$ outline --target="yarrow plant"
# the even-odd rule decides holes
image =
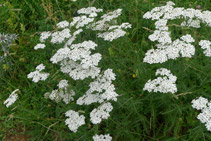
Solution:
[[[156,63],[163,63],[170,59],[175,59],[179,57],[186,57],[191,58],[195,53],[195,47],[191,44],[195,43],[195,41],[192,36],[188,34],[181,37],[180,38],[173,41],[171,38],[171,33],[169,30],[168,21],[178,19],[184,19],[184,22],[181,23],[181,27],[186,27],[201,28],[200,23],[203,23],[210,27],[211,27],[211,12],[209,11],[204,11],[197,9],[190,8],[186,9],[182,8],[183,7],[176,8],[172,7],[175,5],[173,2],[169,1],[165,6],[157,7],[146,13],[142,16],[146,19],[151,19],[156,21],[155,24],[155,29],[156,29],[153,34],[149,36],[150,40],[157,43],[156,45],[156,49],[152,49],[148,50],[144,59],[144,62],[151,64]],[[209,41],[206,41],[202,40],[199,44],[205,51],[204,50],[205,55],[210,57],[210,46]]]
[[[203,50],[204,48],[204,52],[205,56],[210,57],[211,57],[211,42],[207,40],[202,40],[199,42],[199,46],[200,45]]]
[[[49,73],[40,72],[45,69],[45,66],[42,64],[41,64],[36,67],[36,71],[32,72],[27,75],[28,78],[32,78],[32,82],[33,81],[36,83],[41,80],[46,80],[49,75]]]
[[[75,92],[69,88],[68,89],[69,85],[67,80],[61,80],[58,85],[57,85],[59,89],[57,89],[53,90],[50,94],[49,92],[45,93],[45,98],[48,98],[57,102],[57,103],[61,101],[62,101],[67,104],[68,104],[75,99],[72,97],[75,96]]]
[[[84,36],[86,30],[97,32],[97,37],[105,40],[110,42],[121,37],[125,35],[126,33],[125,29],[132,27],[129,23],[123,23],[119,25],[114,24],[117,18],[121,15],[122,9],[118,9],[103,15],[101,17],[97,14],[104,11],[102,9],[98,9],[94,7],[89,7],[87,8],[83,8],[77,11],[78,15],[79,16],[73,17],[72,22],[64,21],[59,22],[57,25],[58,30],[53,32],[49,31],[42,32],[40,36],[40,42],[34,48],[35,50],[39,50],[43,49],[48,46],[44,43],[47,41],[51,42],[53,44],[60,44],[62,45],[50,59],[51,64],[59,64],[61,72],[67,75],[74,80],[85,80],[86,78],[90,78],[94,81],[89,84],[89,88],[83,96],[79,97],[76,101],[76,105],[89,105],[95,103],[100,103],[99,107],[93,109],[90,114],[90,121],[94,124],[99,124],[102,120],[107,119],[110,115],[109,113],[112,111],[113,107],[110,101],[117,101],[118,94],[115,91],[115,87],[112,83],[116,78],[116,76],[112,69],[109,68],[103,71],[98,65],[102,58],[101,54],[95,51],[98,46],[93,40],[82,40],[79,44],[76,36],[83,35]],[[45,93],[45,97],[60,103],[62,101],[68,104],[75,99],[75,92],[71,88],[69,83],[68,85],[68,80],[63,79],[58,83],[58,88],[50,92]],[[71,109],[64,114],[68,117],[65,122],[65,123],[69,128],[72,132],[77,132],[79,127],[85,124],[85,116],[81,113],[80,113]],[[40,72],[46,68],[43,64],[41,64],[35,68],[37,70],[28,74],[28,78],[32,78],[32,80],[36,83],[41,80],[46,80],[50,74],[48,73]],[[98,139],[96,135],[95,140],[100,140],[101,138],[107,140],[111,140],[111,137],[98,137]]]
[[[144,14],[143,18],[150,19],[155,21],[155,30],[153,34],[149,35],[149,40],[156,43],[156,49],[151,49],[146,52],[146,55],[142,61],[150,64],[159,63],[163,63],[171,59],[176,59],[179,57],[185,57],[190,58],[194,56],[195,52],[195,46],[192,44],[196,42],[190,34],[183,35],[178,39],[173,41],[171,37],[171,32],[169,31],[169,27],[168,23],[170,20],[181,19],[185,20],[179,25],[182,27],[186,27],[201,28],[200,23],[203,23],[210,27],[211,27],[211,12],[207,11],[202,11],[198,9],[189,8],[187,9],[181,7],[177,8],[172,7],[176,4],[170,1],[164,6],[156,7],[149,11]],[[173,93],[177,92],[177,87],[176,89],[175,83],[176,79],[171,80],[164,77],[166,79],[159,77],[153,81],[149,80],[145,85],[144,90],[159,92],[165,93],[169,92]],[[205,56],[211,57],[211,42],[207,40],[200,40],[199,44],[204,51]],[[169,83],[167,84],[167,80]]]
[[[163,63],[171,59],[176,59],[179,57],[185,57],[190,58],[195,55],[195,46],[192,44],[196,42],[190,34],[183,35],[178,39],[173,41],[171,37],[171,32],[169,31],[169,27],[168,23],[170,20],[181,19],[185,20],[179,26],[184,27],[200,28],[202,22],[209,27],[211,27],[211,11],[205,11],[199,10],[200,8],[196,9],[190,8],[186,9],[181,7],[177,8],[172,7],[176,4],[170,1],[164,6],[158,7],[153,8],[152,10],[145,13],[143,17],[146,19],[150,19],[155,21],[155,30],[152,35],[149,36],[149,40],[156,43],[156,49],[151,49],[147,51],[143,61],[150,64],[159,63]],[[162,68],[156,71],[156,76],[159,75],[163,76],[153,80],[149,80],[145,85],[144,89],[150,92],[173,93],[177,92],[177,88],[175,83],[178,77],[172,75],[170,71],[166,69]],[[192,101],[192,107],[203,112],[196,117],[203,123],[204,123],[208,131],[211,131],[211,103],[206,98],[200,97]],[[210,57],[211,55],[211,42],[208,40],[200,40],[199,45],[204,51],[205,56]]]
[[[163,68],[156,70],[156,76],[160,75],[164,77],[159,77],[153,80],[148,80],[146,84],[145,85],[143,90],[147,90],[148,92],[152,92],[153,90],[153,92],[170,93],[175,93],[177,92],[177,88],[175,83],[177,79],[177,77],[173,75],[172,75],[170,71],[164,68]]]
[[[4,101],[4,105],[5,104],[7,108],[13,104],[18,98],[18,94],[16,93],[20,90],[18,89],[17,89],[13,91],[10,95],[7,100]]]
[[[112,137],[108,134],[104,135],[100,134],[102,135],[97,135],[97,133],[94,137],[93,135],[93,140],[96,141],[112,141]]]
[[[194,99],[192,102],[192,107],[198,110],[201,110],[201,113],[196,117],[203,123],[204,123],[208,131],[211,131],[211,102],[208,102],[208,99],[207,99],[203,97],[199,97],[198,99]]]

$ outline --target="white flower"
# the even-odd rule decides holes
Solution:
[[[204,49],[203,53],[206,55],[204,56],[211,57],[211,42],[207,40],[202,40],[199,42],[199,46],[200,45],[202,49]]]
[[[66,87],[68,87],[68,81],[66,80],[61,80],[58,85],[57,85],[59,89],[56,89],[54,90],[50,93],[46,92],[44,96],[46,97],[44,98],[50,98],[48,99],[54,100],[58,103],[59,102],[62,100],[67,104],[68,104],[75,99],[72,97],[75,96],[75,92],[72,90],[70,90]]]
[[[120,16],[122,11],[122,9],[118,9],[116,10],[115,10],[106,14],[105,14],[102,16],[101,17],[102,19],[98,21],[97,22],[90,25],[89,24],[89,28],[91,28],[93,30],[105,31],[111,26],[107,23],[114,19]]]
[[[107,102],[108,103],[103,103],[105,104],[101,105],[97,108],[95,108],[90,114],[90,118],[92,119],[90,119],[93,124],[99,124],[102,120],[107,119],[108,119],[109,116],[110,118],[110,114],[109,114],[113,109],[113,105],[112,107],[111,103]]]
[[[36,70],[41,71],[45,69],[45,66],[42,64],[41,64],[37,66],[36,69]]]
[[[115,92],[115,88],[113,84],[112,83],[113,80],[115,80],[115,75],[112,71],[111,69],[107,69],[104,73],[104,75],[99,75],[97,79],[93,82],[92,82],[88,85],[90,86],[89,90],[87,90],[86,94],[81,97],[77,100],[77,104],[81,105],[86,104],[84,105],[89,105],[96,102],[101,103],[105,101],[106,99],[106,101],[110,100],[117,101],[117,96],[119,95]]]
[[[5,104],[7,108],[11,105],[17,100],[18,96],[16,92],[20,90],[18,89],[17,89],[13,91],[10,95],[6,101],[4,101],[4,105]]]
[[[62,21],[57,24],[57,27],[60,28],[67,28],[65,27],[69,26],[69,21],[68,23],[65,19],[65,21]]]
[[[44,69],[45,69],[45,66],[42,64],[41,64],[36,67],[36,71],[32,72],[27,75],[28,78],[32,78],[32,82],[33,81],[36,83],[41,80],[46,80],[49,75],[49,73],[40,72]]]
[[[77,44],[72,44],[69,49],[68,47],[67,47],[59,49],[55,55],[50,59],[53,63],[56,63],[61,62],[61,71],[64,73],[68,73],[70,77],[71,77],[76,80],[80,79],[83,80],[83,79],[92,76],[90,77],[94,78],[99,74],[100,70],[97,66],[102,57],[101,54],[97,53],[91,55],[91,50],[94,50],[97,46],[97,44],[92,41],[84,41],[84,42]]]
[[[196,28],[200,28],[201,27],[200,24],[200,20],[196,20],[190,19],[187,21],[185,21],[181,23],[181,26],[184,26]]]
[[[49,32],[42,32],[40,38],[40,42],[43,42],[51,36],[51,32],[47,31]]]
[[[148,50],[145,57],[144,58],[143,62],[146,62],[150,64],[157,63],[162,63],[168,60],[165,50],[155,49],[152,49]]]
[[[110,32],[98,33],[98,37],[100,37],[104,39],[106,41],[113,41],[113,40],[125,35],[126,33],[126,32],[120,29],[115,29],[115,30]]]
[[[113,40],[123,36],[127,33],[122,29],[124,29],[131,28],[131,24],[127,23],[122,23],[124,24],[117,26],[119,25],[111,26],[109,27],[107,32],[102,33],[98,33],[98,37],[102,38],[106,41],[113,41]]]
[[[166,31],[159,30],[155,30],[153,34],[149,36],[149,39],[154,42],[154,41],[158,41],[159,43],[163,44],[163,45],[168,43],[172,43],[171,37],[170,36],[170,32]]]
[[[112,141],[112,137],[108,134],[102,135],[103,134],[99,135],[95,134],[97,135],[93,136],[93,140],[96,141]]]
[[[93,79],[97,76],[98,76],[100,72],[100,68],[94,66],[87,69],[82,67],[81,64],[79,64],[73,61],[69,60],[70,61],[64,60],[61,64],[61,71],[64,73],[70,74],[68,75],[75,80],[80,80],[78,79],[82,80],[86,78],[91,77]]]
[[[57,86],[60,88],[66,88],[68,85],[68,81],[66,80],[61,80]]]
[[[164,68],[163,68],[156,70],[156,76],[159,75],[163,76],[164,77],[159,77],[153,80],[149,79],[145,85],[143,90],[147,90],[149,92],[153,92],[151,91],[155,92],[168,93],[175,93],[177,92],[177,88],[175,83],[177,79],[177,77],[172,75],[170,71]]]
[[[71,52],[69,48],[65,47],[66,48],[61,48],[54,54],[55,55],[51,57],[50,61],[55,64],[56,63],[60,62],[69,57],[70,53]]]
[[[86,8],[83,8],[77,11],[78,14],[85,14],[90,16],[88,17],[96,17],[98,12],[102,12],[104,10],[100,9],[96,9],[95,7],[90,7]]]
[[[163,63],[167,61],[169,59],[175,59],[181,56],[182,57],[192,57],[195,53],[195,48],[191,43],[195,42],[195,40],[191,37],[192,36],[188,34],[181,37],[181,38],[174,41],[173,42],[169,40],[169,42],[168,43],[164,43],[168,41],[167,40],[166,38],[161,41],[161,40],[157,38],[153,38],[153,40],[157,40],[161,43],[156,45],[157,49],[152,49],[148,50],[145,57],[144,58],[143,62],[150,63],[148,64],[159,63]]]
[[[64,47],[68,47],[68,46],[72,45],[72,44],[75,40],[77,35],[81,33],[82,32],[84,31],[81,29],[79,29],[74,32],[72,37],[65,43]]]
[[[41,49],[45,48],[47,46],[44,44],[37,44],[34,48],[34,50]]]
[[[68,93],[67,89],[61,89],[63,90],[55,89],[57,90],[53,90],[50,94],[48,93],[45,94],[45,98],[49,98],[51,100],[55,100],[57,103],[61,101],[62,99],[65,104],[68,104],[75,99],[73,97],[75,94],[76,93],[72,90],[71,89]]]
[[[85,26],[86,25],[87,25],[95,20],[93,19],[95,18],[84,16],[86,15],[81,15],[83,16],[74,17],[72,22],[70,23],[70,27],[75,26],[76,28],[77,29],[78,29]]]
[[[176,4],[171,1],[168,2],[166,4],[170,6],[174,6]]]
[[[203,123],[205,123],[205,125],[208,131],[211,131],[211,109],[210,105],[211,107],[211,102],[208,102],[208,100],[206,98],[200,97],[197,99],[192,100],[192,107],[198,110],[201,110],[201,113],[197,116],[197,120],[198,119]]]
[[[208,101],[206,98],[200,97],[199,98],[195,100],[196,99],[192,100],[191,104],[192,102],[192,107],[198,110],[201,110],[207,107]]]
[[[85,124],[85,116],[83,115],[79,116],[79,113],[72,110],[67,111],[65,114],[68,118],[65,120],[65,124],[68,125],[69,129],[74,132],[77,132],[78,128],[83,125]]]
[[[56,43],[62,43],[66,38],[70,38],[71,37],[70,30],[71,29],[66,28],[61,31],[57,31],[53,33],[52,32],[52,37],[51,42],[55,44]]]
[[[211,27],[211,12],[207,11],[203,11],[195,9],[190,8],[186,9],[182,8],[174,8],[174,3],[170,1],[165,6],[157,7],[153,8],[152,10],[145,13],[143,17],[146,19],[149,19],[156,20],[155,25],[156,29],[153,34],[149,36],[149,39],[154,42],[156,41],[159,43],[156,45],[157,49],[152,49],[147,52],[143,62],[146,62],[151,64],[154,63],[161,63],[165,62],[170,59],[174,59],[178,58],[181,53],[181,57],[192,57],[195,53],[195,47],[190,44],[195,42],[195,40],[188,34],[184,36],[183,36],[179,39],[177,39],[174,41],[171,40],[171,33],[169,30],[168,25],[167,25],[169,20],[180,19],[184,19],[185,21],[181,23],[181,26],[186,26],[196,28],[200,28],[200,24],[201,22],[206,24]],[[209,46],[208,48],[208,44],[203,46],[203,49],[207,49],[204,52],[206,56],[211,56],[211,50]]]
[[[112,20],[113,19],[114,19],[120,16],[122,12],[122,9],[119,9],[115,10],[106,14],[105,14],[100,18],[103,18],[103,21],[107,22]]]

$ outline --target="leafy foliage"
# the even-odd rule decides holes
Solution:
[[[110,133],[114,140],[211,140],[211,135],[201,123],[196,119],[198,112],[191,107],[191,101],[197,97],[202,96],[211,99],[211,62],[210,58],[204,56],[203,51],[196,45],[196,53],[192,59],[180,58],[176,60],[170,60],[162,64],[154,64],[150,65],[143,62],[144,55],[147,50],[153,48],[154,44],[147,39],[151,30],[155,29],[153,21],[143,19],[143,14],[155,7],[165,5],[166,0],[162,1],[152,0],[136,0],[132,1],[128,0],[79,0],[75,3],[69,0],[31,0],[30,2],[25,0],[7,0],[4,6],[0,6],[0,31],[7,33],[18,33],[19,37],[16,46],[11,50],[14,54],[11,58],[13,66],[2,74],[3,66],[0,66],[0,138],[4,139],[8,138],[10,131],[14,134],[24,134],[32,140],[66,140],[70,139],[85,140],[91,140],[94,133],[103,134]],[[35,52],[33,48],[39,41],[37,34],[43,31],[54,29],[57,21],[65,20],[70,21],[76,13],[76,10],[87,6],[93,6],[104,9],[104,11],[122,8],[123,12],[121,22],[130,22],[132,26],[128,33],[128,36],[120,38],[112,43],[101,44],[101,40],[96,41],[99,46],[98,50],[103,56],[100,65],[101,68],[112,68],[116,75],[115,85],[118,93],[120,94],[117,103],[114,103],[114,109],[111,113],[111,117],[98,125],[94,125],[87,121],[87,126],[80,127],[80,132],[74,133],[70,132],[64,122],[65,118],[64,113],[75,106],[74,102],[68,106],[61,102],[57,104],[44,98],[44,93],[55,88],[62,75],[59,71],[53,78],[54,81],[41,82],[37,85],[27,79],[27,74],[33,70],[34,66],[46,62],[46,69],[55,73],[59,66],[56,67],[47,62],[53,54],[54,47]],[[173,74],[177,76],[177,85],[178,91],[176,96],[172,94],[150,93],[143,91],[144,84],[150,79],[155,79],[154,75],[156,70],[163,67],[169,69]],[[174,26],[170,27],[173,40],[185,34],[191,34],[196,41],[209,38],[211,30],[203,24],[200,29],[195,29],[189,28],[185,29]],[[211,10],[211,1],[176,0],[175,3],[177,7],[195,8],[199,4],[203,10]],[[8,109],[2,103],[14,89],[20,89],[18,101]],[[84,81],[73,81],[74,90],[79,96],[85,92],[90,80]],[[84,106],[81,112],[85,112],[91,110]],[[181,22],[177,20],[172,22],[174,25]],[[86,38],[93,38],[91,34]]]

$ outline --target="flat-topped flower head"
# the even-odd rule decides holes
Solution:
[[[61,89],[62,88],[66,88],[68,85],[68,81],[66,80],[61,80],[57,86]]]
[[[60,28],[65,28],[69,26],[69,21],[68,23],[65,19],[65,21],[62,21],[57,24],[57,27]]]
[[[145,85],[143,90],[150,92],[154,92],[167,93],[173,93],[173,94],[177,92],[177,88],[175,83],[177,79],[177,77],[173,75],[172,74],[170,71],[164,68],[163,68],[156,70],[156,76],[160,75],[164,77],[159,77],[153,80],[149,79]]]
[[[68,86],[68,81],[66,80],[61,80],[57,86],[58,86],[58,89],[54,89],[51,93],[48,92],[44,94],[46,95],[44,95],[46,99],[49,98],[49,99],[54,101],[58,103],[59,102],[63,101],[66,104],[68,104],[75,99],[72,97],[75,96],[75,92],[73,91],[74,90],[68,89],[69,84]]]
[[[192,102],[192,107],[198,110],[203,110],[201,109],[207,108],[208,100],[206,98],[200,97],[197,99],[192,100],[191,104]]]
[[[47,31],[48,32],[42,32],[40,35],[40,42],[45,42],[45,40],[49,38],[51,36],[51,32]]]
[[[191,58],[195,53],[195,48],[191,43],[195,42],[191,35],[187,34],[174,41],[172,41],[171,36],[171,31],[169,31],[168,22],[169,20],[180,19],[184,19],[184,20],[181,24],[182,27],[187,26],[185,27],[199,28],[201,27],[200,23],[203,23],[211,27],[211,12],[209,11],[202,11],[197,9],[189,8],[188,9],[182,8],[174,8],[174,3],[170,1],[165,6],[157,7],[153,8],[152,10],[145,13],[143,17],[146,19],[151,19],[157,21],[155,22],[155,26],[156,30],[153,33],[153,34],[149,36],[149,39],[154,42],[158,42],[155,46],[158,48],[148,50],[144,59],[144,62],[151,64],[156,63],[162,63],[167,61],[170,59],[175,59],[179,57],[186,57]],[[209,49],[207,45],[202,48],[207,50],[205,52],[206,56],[210,56],[209,51],[210,53],[210,47]]]
[[[108,134],[102,135],[103,134],[99,135],[95,134],[97,135],[93,136],[93,140],[96,141],[112,141],[112,137]]]
[[[56,43],[60,43],[64,42],[64,40],[71,37],[70,30],[71,29],[66,28],[61,31],[57,31],[53,33],[52,33],[51,37],[52,35],[51,42],[51,43],[56,44]]]
[[[49,75],[49,74],[50,73],[40,72],[45,69],[45,66],[42,64],[41,64],[36,67],[36,71],[32,72],[30,72],[27,76],[28,78],[32,78],[32,82],[33,81],[36,83],[41,80],[43,81],[47,79]]]
[[[113,84],[112,85],[112,81],[116,79],[115,76],[115,75],[111,69],[107,69],[104,73],[104,75],[99,75],[97,79],[89,84],[90,87],[84,95],[77,100],[77,104],[81,105],[86,104],[84,105],[89,105],[93,103],[102,103],[109,100],[117,101],[117,96],[119,95],[115,92],[115,88]]]
[[[34,50],[43,49],[47,46],[44,44],[37,44],[34,48]]]
[[[199,42],[199,46],[200,45],[202,49],[204,49],[203,53],[206,55],[204,56],[211,57],[211,42],[207,40],[202,40]]]
[[[97,17],[97,13],[102,12],[103,12],[103,9],[98,9],[95,7],[86,7],[88,8],[83,8],[77,11],[78,14],[82,14],[89,15],[89,17]]]
[[[19,91],[19,89],[17,89],[13,91],[10,95],[6,101],[4,101],[4,103],[8,109],[9,105],[10,106],[17,100],[18,96],[17,91]]]
[[[78,128],[83,125],[85,124],[85,116],[83,115],[79,115],[79,113],[72,110],[70,110],[66,112],[65,115],[67,117],[69,117],[65,120],[65,124],[68,125],[69,129],[73,132],[77,132]]]
[[[209,100],[203,97],[200,97],[197,99],[192,100],[192,107],[198,110],[201,110],[201,113],[197,116],[197,120],[198,119],[203,123],[204,123],[206,128],[207,128],[208,131],[211,131],[211,123],[210,125],[211,121],[211,102],[207,101]]]
[[[113,109],[113,105],[112,107],[111,103],[107,102],[108,103],[105,103],[101,105],[97,108],[94,109],[90,114],[90,119],[93,124],[98,124],[103,120],[108,118],[109,116],[110,118],[110,114],[109,114]]]
[[[159,38],[155,38],[151,36],[148,36],[154,40],[154,41],[156,40],[161,43],[159,43],[156,45],[157,49],[152,49],[148,50],[145,57],[144,58],[143,62],[150,63],[148,64],[159,63],[163,63],[170,59],[176,59],[181,56],[182,57],[186,57],[191,58],[195,53],[195,47],[191,44],[195,42],[191,35],[187,34],[174,41],[171,41],[170,35],[168,34],[165,35],[170,38],[167,38],[163,36],[163,35],[159,37],[160,36],[155,36]],[[163,42],[167,42],[168,40],[168,44]],[[157,31],[153,32],[156,33],[156,32]],[[160,33],[156,34],[159,35],[159,34]],[[164,38],[166,39],[161,39]]]
[[[110,26],[108,30],[108,31],[102,33],[98,33],[98,37],[102,38],[106,41],[112,41],[121,37],[125,35],[126,33],[123,29],[131,28],[131,24],[127,23],[123,23],[122,25],[116,26]]]

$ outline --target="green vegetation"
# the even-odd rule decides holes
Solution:
[[[162,64],[151,64],[143,63],[143,59],[147,50],[153,48],[154,44],[148,38],[154,28],[154,21],[143,19],[143,14],[155,7],[165,5],[167,0],[162,1],[152,0],[78,0],[76,3],[69,0],[6,0],[0,4],[6,4],[0,7],[0,33],[18,33],[18,39],[11,48],[8,58],[12,64],[0,64],[0,139],[6,140],[13,136],[23,136],[27,140],[45,141],[50,140],[92,140],[93,134],[103,134],[109,133],[113,138],[113,140],[125,141],[154,140],[194,140],[198,141],[205,140],[211,140],[211,134],[197,118],[198,111],[191,107],[191,101],[200,96],[206,97],[211,100],[211,58],[205,57],[198,44],[198,40],[205,39],[209,40],[211,35],[211,29],[203,25],[200,29],[188,28],[183,28],[176,26],[169,27],[172,32],[172,38],[175,39],[187,33],[192,35],[196,41],[196,53],[193,58],[180,58],[176,60],[170,60]],[[93,125],[90,121],[86,121],[87,124],[80,127],[76,134],[70,131],[64,122],[66,118],[64,114],[67,110],[76,108],[75,102],[68,105],[61,102],[57,103],[44,98],[44,93],[55,89],[58,82],[65,77],[60,71],[55,77],[39,83],[33,83],[27,76],[38,64],[45,63],[46,69],[50,72],[56,72],[60,67],[49,63],[49,58],[53,55],[55,48],[50,46],[42,50],[35,51],[33,48],[39,41],[39,32],[55,29],[56,23],[63,20],[71,21],[77,10],[89,6],[94,6],[102,9],[107,12],[114,9],[122,8],[123,12],[119,22],[128,22],[132,24],[132,28],[128,30],[127,36],[122,37],[110,43],[97,40],[98,47],[97,52],[102,53],[102,60],[99,66],[104,70],[111,67],[117,75],[114,82],[118,95],[119,93],[118,101],[113,103],[114,108],[109,119],[105,120],[99,125]],[[143,90],[144,84],[150,79],[155,79],[155,70],[162,67],[167,68],[178,78],[176,83],[178,90],[177,94],[149,93]],[[211,1],[179,0],[175,0],[176,7],[194,8],[198,5],[201,5],[201,9],[211,11]],[[87,89],[88,85],[91,80],[75,81],[65,76],[71,83],[77,95],[82,95]],[[11,107],[7,108],[3,104],[4,100],[8,98],[9,94],[16,89],[20,89],[19,98]],[[83,112],[89,111],[95,107],[92,106],[80,106]],[[175,24],[181,22],[177,20],[171,22]],[[86,39],[96,39],[90,35]],[[89,117],[88,113],[84,116]]]

